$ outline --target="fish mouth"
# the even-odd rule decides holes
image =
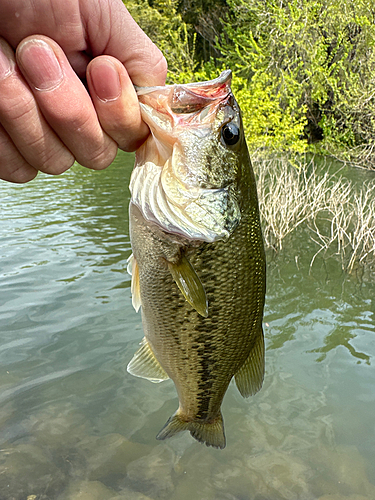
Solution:
[[[217,111],[218,105],[222,105],[232,94],[231,89],[231,81],[232,75],[231,70],[225,70],[216,78],[211,81],[182,84],[148,87],[135,87],[141,108],[142,116],[143,120],[150,126],[151,131],[155,127],[168,133],[170,133],[173,127],[185,125],[209,125],[214,121]]]
[[[135,89],[138,96],[146,95],[156,91],[163,92],[168,89],[173,89],[174,93],[174,101],[184,99],[184,90],[186,89],[196,95],[204,95],[207,97],[218,98],[222,98],[224,94],[228,94],[230,91],[230,87],[232,75],[231,70],[225,70],[216,78],[208,81],[200,82],[193,82],[180,85],[176,84],[161,86],[144,87],[134,86]]]

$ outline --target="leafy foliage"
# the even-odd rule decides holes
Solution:
[[[162,50],[168,60],[171,80],[179,82],[216,77],[222,67],[231,68],[234,74],[233,87],[242,110],[249,144],[252,149],[263,147],[301,152],[308,150],[332,152],[345,158],[354,158],[362,164],[373,164],[375,159],[375,21],[375,5],[372,0],[274,0],[229,0],[193,2],[189,0],[132,0],[127,6],[136,20]]]
[[[177,12],[177,2],[174,0],[156,0],[152,2],[152,6],[147,0],[132,0],[126,2],[126,6],[132,16],[145,32],[160,49],[168,61],[169,75],[169,81],[173,82],[181,80],[180,74],[186,74],[186,80],[193,78],[194,72],[199,63],[195,59],[195,41],[196,37],[195,33],[189,33],[187,24],[182,20],[182,16]]]
[[[375,53],[374,49],[375,31],[375,7],[372,1],[360,0],[353,2],[349,0],[320,0],[313,2],[306,0],[282,0],[278,2],[271,0],[231,0],[231,9],[235,14],[225,24],[225,28],[233,44],[223,47],[223,52],[239,73],[251,82],[260,75],[266,75],[272,82],[272,94],[279,97],[279,106],[299,123],[303,114],[306,120],[304,135],[310,145],[319,142],[318,148],[337,152],[350,150],[359,145],[371,144],[375,137],[373,88],[375,71]],[[299,141],[296,133],[295,140]]]

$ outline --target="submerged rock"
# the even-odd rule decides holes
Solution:
[[[318,500],[369,500],[369,497],[365,497],[361,495],[357,495],[343,496],[339,494],[335,494],[331,495],[330,494],[326,495],[323,495],[325,496],[319,498]]]
[[[128,467],[128,478],[130,485],[134,490],[138,490],[152,498],[166,498],[171,494],[174,489],[174,484],[172,478],[172,474],[174,466],[175,458],[173,451],[164,445],[159,445],[148,455],[130,463]]]
[[[122,494],[111,498],[111,500],[153,500],[151,497],[143,495],[143,494],[139,492],[126,489],[127,490],[122,490]]]
[[[38,447],[32,444],[20,444],[10,448],[2,449],[0,455],[0,496],[1,500],[19,500],[36,495],[39,500],[54,498],[61,492],[66,484],[66,477],[58,467],[51,461],[51,457]]]
[[[86,457],[88,478],[92,481],[102,481],[106,483],[115,484],[119,481],[123,480],[127,472],[127,467],[129,463],[136,460],[149,453],[152,448],[148,446],[130,441],[121,435],[114,433],[100,437],[90,436],[85,438],[79,445],[81,453]]]
[[[312,462],[318,471],[320,476],[319,483],[314,489],[317,497],[323,498],[323,500],[337,500],[343,498],[353,500],[371,499],[375,498],[375,485],[370,482],[367,475],[367,468],[365,460],[360,454],[357,448],[353,446],[338,446],[334,449],[330,449],[322,446],[317,446],[311,453]],[[331,493],[331,497],[324,493],[327,491]]]
[[[26,430],[35,438],[35,442],[42,447],[48,447],[48,449],[55,450],[58,454],[63,454],[65,450],[76,447],[78,442],[92,430],[85,415],[77,410],[72,404],[64,401],[49,405],[39,411],[32,414],[26,419],[22,423]]]
[[[114,490],[107,487],[102,483],[98,481],[77,481],[72,483],[62,495],[58,497],[58,500],[108,500],[113,498],[117,494]]]

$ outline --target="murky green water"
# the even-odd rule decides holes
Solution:
[[[280,254],[268,253],[268,290],[265,315],[267,348],[267,370],[263,391],[246,401],[232,384],[223,403],[228,448],[222,451],[199,445],[188,433],[160,443],[154,437],[178,405],[172,382],[155,385],[127,374],[126,367],[143,335],[139,315],[132,309],[126,259],[130,253],[127,216],[128,184],[133,158],[122,154],[110,169],[96,173],[79,167],[59,177],[40,176],[24,187],[1,182],[0,271],[0,500],[105,500],[110,498],[133,500],[157,499],[176,500],[362,500],[375,498],[375,333],[374,328],[375,286],[368,270],[346,275],[337,261],[317,259],[310,271],[309,265],[313,252],[307,231],[301,230]]]

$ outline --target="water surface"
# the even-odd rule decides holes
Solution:
[[[108,170],[97,173],[77,166],[58,178],[42,175],[25,186],[0,182],[0,482],[0,500],[104,500],[108,499],[225,500],[362,500],[375,498],[375,335],[374,331],[375,289],[370,270],[357,267],[350,276],[342,271],[339,260],[319,258],[309,267],[314,248],[307,229],[301,228],[279,253],[268,251],[268,284],[265,317],[266,353],[266,376],[262,391],[245,401],[232,383],[222,404],[228,445],[222,452],[197,443],[186,433],[161,443],[154,437],[178,405],[172,381],[156,384],[129,375],[125,369],[143,335],[140,317],[131,307],[130,280],[126,272],[126,258],[131,254],[128,232],[128,185],[133,156],[121,154]]]

